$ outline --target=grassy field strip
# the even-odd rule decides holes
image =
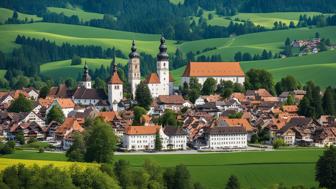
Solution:
[[[0,78],[4,78],[5,74],[6,74],[6,70],[4,70],[0,69]]]
[[[99,13],[87,12],[82,10],[78,8],[73,9],[75,10],[64,8],[53,7],[49,7],[46,9],[50,12],[53,12],[59,14],[63,13],[66,16],[71,16],[75,15],[78,16],[79,20],[85,21],[89,21],[93,19],[103,19],[104,15]]]
[[[0,13],[1,11],[0,18],[0,23],[3,23],[9,19],[7,18],[11,18],[13,14],[13,10],[5,8],[0,8]],[[42,20],[42,18],[35,15],[31,15],[18,12],[18,19],[21,20],[25,20],[27,18],[28,21],[34,20],[32,21],[38,21]]]
[[[267,152],[250,152],[199,154],[143,155],[115,155],[114,160],[124,159],[130,162],[132,167],[137,168],[141,166],[146,159],[157,161],[163,167],[171,167],[179,164],[183,164],[187,166],[194,181],[200,182],[211,189],[223,188],[228,178],[231,174],[235,174],[239,179],[244,188],[265,188],[277,183],[284,183],[287,185],[297,185],[301,184],[310,187],[318,185],[314,180],[314,175],[315,163],[324,150],[322,149],[294,149],[292,150],[286,150]],[[64,153],[40,153],[29,151],[17,151],[13,154],[6,155],[0,158],[0,170],[7,166],[19,163],[31,164],[35,163],[42,165],[53,163],[56,166],[66,167],[71,165],[71,163],[63,161],[66,160]],[[24,159],[38,159],[36,160],[26,160]]]
[[[41,74],[47,76],[57,79],[63,78],[69,78],[71,77],[75,79],[77,75],[83,72],[83,66],[85,61],[87,62],[89,69],[94,70],[100,68],[102,64],[106,69],[109,65],[110,67],[111,59],[100,59],[82,58],[82,65],[71,65],[71,60],[58,61],[52,62],[47,63],[40,66]],[[127,61],[126,59],[116,58],[116,63],[119,64],[119,63],[124,65],[128,62]]]
[[[237,18],[241,20],[243,20],[247,21],[247,20],[251,21],[256,25],[258,25],[263,26],[267,28],[271,28],[274,26],[274,22],[276,21],[280,21],[287,24],[287,26],[289,25],[290,21],[292,21],[296,24],[297,24],[300,16],[305,14],[309,16],[319,15],[323,13],[315,12],[285,12],[287,13],[281,12],[274,12],[272,13],[240,13],[230,18],[233,19],[233,20]]]

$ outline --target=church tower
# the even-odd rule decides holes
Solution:
[[[160,88],[160,94],[165,95],[169,95],[169,62],[168,58],[169,58],[167,51],[167,47],[165,43],[165,38],[162,36],[161,36],[159,49],[160,51],[157,56],[157,73],[159,77],[161,85]]]
[[[92,85],[91,87],[91,78],[88,72],[89,72],[88,69],[88,67],[86,62],[85,60],[84,71],[82,78],[82,81],[79,82],[79,87],[83,87],[87,89],[91,89]]]
[[[117,67],[114,63],[113,65],[113,72],[111,78],[108,83],[108,100],[113,111],[117,111],[117,105],[123,98],[123,83],[118,74],[117,69]]]
[[[131,49],[131,53],[129,54],[128,71],[128,82],[130,83],[132,95],[133,95],[133,100],[135,97],[135,93],[137,85],[140,83],[140,76],[141,78],[140,71],[140,57],[138,53],[135,45],[135,41],[133,40]]]

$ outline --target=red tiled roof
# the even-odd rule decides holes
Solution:
[[[120,78],[117,71],[115,71],[112,76],[109,82],[111,84],[123,84],[123,82]]]
[[[253,131],[254,129],[248,121],[247,119],[236,119],[224,118],[223,120],[230,126],[242,126],[248,131]]]
[[[129,126],[125,128],[125,133],[128,135],[153,135],[157,133],[160,128],[160,126]]]
[[[185,77],[213,77],[232,76],[244,76],[244,73],[240,66],[240,62],[190,62],[187,66],[183,75]]]
[[[146,78],[145,83],[150,84],[159,84],[160,82],[160,81],[159,77],[157,73],[152,73]]]
[[[57,100],[58,104],[62,107],[60,108],[73,108],[75,107],[75,103],[71,100],[73,99],[67,98],[60,98],[58,99]]]
[[[61,126],[56,129],[56,133],[59,135],[64,135],[68,130],[73,129],[73,131],[77,131],[81,132],[85,130],[81,127],[76,118],[66,118],[64,121],[64,122]]]
[[[108,122],[112,122],[117,115],[116,112],[112,111],[108,111],[110,112],[99,112],[99,117],[102,117],[104,121]]]
[[[159,103],[168,104],[183,104],[185,101],[182,96],[178,95],[161,95],[158,97],[158,101]]]

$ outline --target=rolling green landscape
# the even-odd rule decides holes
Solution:
[[[322,149],[298,149],[296,150],[286,150],[270,152],[251,152],[229,153],[196,154],[184,155],[116,155],[115,160],[124,159],[130,161],[132,167],[136,168],[142,165],[145,159],[150,159],[158,162],[163,167],[170,167],[178,164],[182,164],[186,165],[190,172],[194,181],[198,181],[210,188],[223,188],[228,177],[232,174],[237,175],[243,187],[248,188],[252,187],[259,188],[269,187],[277,183],[283,183],[287,185],[298,185],[302,184],[310,187],[318,185],[314,180],[314,176],[315,162],[322,153]],[[18,151],[13,154],[6,155],[0,158],[0,164],[2,169],[8,165],[20,162],[25,163],[25,161],[13,159],[24,159],[39,160],[45,164],[49,161],[62,161],[66,160],[64,154],[56,153],[43,153]],[[4,158],[9,158],[14,160],[8,161]]]
[[[0,7],[0,23],[6,23],[4,22],[8,20],[7,19],[12,17],[13,13],[13,10],[9,9],[3,8]],[[39,21],[43,19],[42,18],[35,15],[31,15],[18,12],[18,18],[19,20],[23,20],[27,19],[27,21],[31,21],[31,20],[35,21]]]
[[[84,62],[87,62],[88,68],[94,70],[98,68],[102,65],[106,68],[107,67],[109,67],[111,63],[111,59],[97,59],[83,58],[82,60],[82,64],[80,65],[71,65],[71,60],[58,61],[54,62],[50,62],[41,66],[41,74],[47,76],[58,79],[61,78],[66,78],[78,76],[78,74],[83,72],[83,68]],[[123,65],[127,63],[127,59],[116,58],[116,63],[119,64],[123,64]]]
[[[90,21],[92,19],[102,19],[104,15],[99,13],[95,13],[83,11],[82,9],[76,8],[71,9],[65,8],[52,7],[48,7],[47,9],[49,12],[53,12],[58,14],[62,14],[61,13],[67,16],[71,16],[76,15],[80,20],[85,22],[86,21]]]

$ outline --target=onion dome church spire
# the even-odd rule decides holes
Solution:
[[[83,77],[82,76],[82,81],[91,81],[91,77],[90,77],[88,68],[87,63],[85,60],[84,70]]]
[[[137,49],[135,45],[135,41],[133,39],[132,44],[131,51],[129,55],[130,60],[131,59],[134,58],[139,58],[139,53],[138,55]]]
[[[165,43],[165,39],[162,34],[160,41],[161,43],[159,47],[160,52],[158,53],[157,58],[158,61],[168,60],[169,56],[167,52],[167,47]]]

